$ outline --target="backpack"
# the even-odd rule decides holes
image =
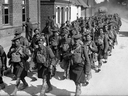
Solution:
[[[21,46],[20,48],[15,51],[17,52],[12,53],[11,57],[11,61],[15,63],[21,62],[21,57],[19,51],[23,49],[22,48]]]
[[[81,49],[84,47],[80,46],[79,47],[72,51],[74,51],[74,52],[72,56],[73,63],[75,64],[82,63],[83,60],[82,55],[83,51],[82,53],[83,50]]]
[[[36,54],[36,59],[37,63],[40,63],[38,64],[42,63],[42,64],[46,63],[47,54],[46,56],[47,53],[46,50],[47,52],[46,47],[44,47],[43,50],[39,51],[39,49]]]

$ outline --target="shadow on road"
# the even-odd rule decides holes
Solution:
[[[4,90],[9,96],[14,90],[15,84],[9,84],[11,85],[6,85],[6,88]]]
[[[120,36],[121,37],[128,37],[128,32],[126,31],[121,31],[119,32]]]
[[[47,94],[52,94],[56,96],[70,96],[72,92],[73,94],[74,92],[67,91],[66,89],[59,89],[56,87],[52,85],[53,89],[50,93],[46,93],[46,96],[51,96]],[[40,93],[41,87],[41,85],[33,86],[33,85],[24,90],[25,92],[33,96],[38,96],[36,94]]]

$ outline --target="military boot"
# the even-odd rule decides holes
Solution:
[[[45,92],[47,88],[47,85],[46,80],[44,80],[41,88],[40,96],[45,96]]]
[[[82,85],[78,84],[76,86],[76,91],[75,96],[80,96],[81,92],[81,86]]]
[[[47,80],[47,88],[45,92],[47,93],[51,91],[52,91],[52,86],[50,80]]]

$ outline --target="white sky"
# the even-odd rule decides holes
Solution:
[[[104,0],[95,0],[96,3],[100,3],[105,1]]]
[[[95,3],[100,3],[106,1],[104,0],[94,0],[97,2]],[[108,0],[107,0],[108,2],[110,1]]]

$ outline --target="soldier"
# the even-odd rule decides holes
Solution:
[[[52,86],[50,82],[51,76],[53,75],[53,71],[52,71],[55,65],[55,56],[52,51],[50,47],[48,46],[44,46],[45,39],[41,37],[36,41],[36,43],[38,46],[38,47],[34,52],[33,60],[36,64],[37,62],[38,74],[38,78],[39,78],[43,79],[42,84],[42,86],[40,94],[42,96],[46,95],[44,94],[52,90]]]
[[[2,46],[0,44],[0,89],[4,89],[5,87],[5,85],[2,78],[3,72],[4,70],[5,72],[6,66],[7,68],[6,63],[7,59],[6,54]]]
[[[22,45],[28,47],[29,46],[29,42],[28,41],[25,37],[21,36],[22,32],[22,29],[20,28],[16,28],[14,31],[14,38],[18,36],[19,37],[20,35],[20,41]]]
[[[113,27],[113,25],[109,25],[108,36],[109,49],[108,50],[108,55],[111,56],[112,50],[114,48],[114,44],[116,41],[116,33]]]
[[[21,28],[16,28],[14,31],[14,38],[17,38],[18,37],[22,46],[24,46],[28,47],[29,45],[28,41],[27,40],[27,39],[22,36],[21,37],[22,32]],[[10,51],[11,50],[16,47],[13,41],[12,40],[12,44],[10,48],[9,49],[9,53]],[[12,64],[11,60],[9,60],[10,69],[15,66],[15,65]],[[14,75],[12,79],[12,80],[16,80],[16,76]],[[15,73],[15,69],[13,68],[13,73]],[[9,54],[7,54],[8,59],[9,58]]]
[[[70,73],[70,79],[74,81],[76,86],[76,91],[75,96],[80,96],[81,92],[81,83],[84,83],[85,81],[85,71],[88,71],[84,69],[86,68],[85,67],[86,63],[88,65],[90,65],[90,61],[88,56],[87,51],[85,46],[81,46],[81,44],[79,44],[78,40],[82,37],[80,36],[82,35],[78,34],[72,37],[74,38],[74,43],[72,47],[73,47],[71,53],[72,54],[71,59],[71,63],[72,61],[70,68],[69,75]],[[83,59],[84,58],[86,59]]]
[[[32,23],[30,22],[30,18],[27,18],[27,20],[25,24],[22,25],[25,26],[26,36],[27,40],[30,42],[31,42],[33,29]]]
[[[102,65],[103,61],[104,58],[105,60],[105,64],[107,61],[106,62],[107,58],[108,46],[108,37],[105,33],[104,35],[103,28],[101,27],[100,26],[98,36],[96,37],[95,42],[97,46],[98,50],[98,68],[100,69]]]
[[[28,60],[29,56],[29,52],[27,48],[21,44],[20,40],[20,36],[18,36],[12,39],[13,43],[14,41],[15,47],[11,49],[8,53],[8,57],[9,57],[13,65],[16,65],[14,66],[15,72],[16,73],[14,73],[16,77],[16,83],[15,88],[11,95],[12,96],[16,95],[16,94],[19,89],[22,90],[28,87],[28,85],[25,79],[25,78],[27,75],[27,71],[26,67],[27,69],[26,62]],[[23,86],[20,87],[20,81],[24,82],[23,83]]]
[[[53,34],[52,31],[50,24],[50,21],[46,21],[46,25],[44,29],[43,29],[41,33],[43,33],[46,39],[46,42],[49,47],[49,37]]]
[[[41,35],[41,34],[39,30],[40,29],[35,28],[34,30],[34,34],[30,45],[29,48],[31,52],[31,60],[29,61],[30,67],[31,72],[32,71],[36,71],[37,69],[37,64],[33,62],[33,55],[36,48],[38,48],[37,43],[36,45],[36,41]],[[37,79],[38,78],[34,76],[30,78],[33,79],[30,81],[36,81]]]
[[[63,79],[67,78],[68,80],[69,78],[69,66],[70,68],[69,62],[70,58],[68,57],[70,57],[69,53],[70,53],[71,42],[71,38],[69,36],[69,31],[65,28],[64,28],[61,35],[62,37],[60,41],[61,45],[60,43],[60,48],[61,60],[61,64],[60,65],[63,70],[64,68],[64,74]]]
[[[90,61],[91,65],[86,65],[86,70],[88,70],[88,73],[87,71],[86,76],[87,80],[86,80],[88,84],[88,81],[91,77],[91,68],[95,70],[95,72],[99,72],[101,70],[98,70],[97,65],[96,67],[94,59],[95,57],[94,58],[96,52],[97,54],[98,50],[98,49],[95,43],[92,39],[92,36],[90,31],[86,32],[84,35],[85,39],[83,41],[85,46],[86,45],[87,46],[87,50]]]
[[[33,35],[31,43],[29,47],[31,52],[32,55],[34,51],[37,47],[38,47],[35,43],[38,38],[39,38],[41,34],[39,30],[40,29],[35,28],[34,31],[34,35]]]

